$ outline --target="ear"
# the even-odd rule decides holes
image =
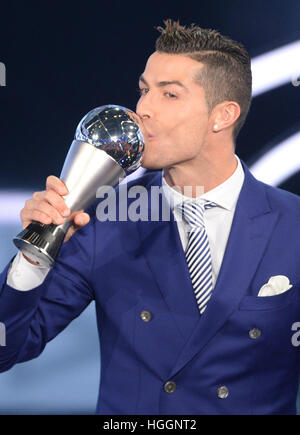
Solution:
[[[227,129],[233,125],[239,117],[241,112],[240,107],[238,103],[234,101],[224,101],[224,102],[217,104],[214,108],[210,116],[211,120],[211,131],[217,133],[226,129]]]

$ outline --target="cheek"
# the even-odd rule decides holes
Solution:
[[[207,132],[208,120],[207,116],[203,113],[198,113],[198,114],[191,117],[188,123],[188,128],[189,130],[191,135],[198,136],[199,138],[203,137],[206,133]]]
[[[191,124],[191,120],[189,117],[185,116],[179,112],[176,113],[169,111],[161,120],[160,124],[162,131],[166,136],[173,137],[185,135],[189,129]]]
[[[169,124],[171,125],[169,131],[171,136],[179,138],[188,142],[193,142],[198,139],[202,138],[206,131],[207,123],[203,116],[196,116],[192,113],[190,116],[178,117],[175,123],[173,118],[173,124]]]

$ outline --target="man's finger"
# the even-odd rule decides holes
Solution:
[[[90,216],[86,213],[79,211],[80,212],[75,212],[73,219],[73,223],[69,228],[65,237],[64,242],[68,241],[73,235],[76,231],[86,225],[90,220]]]
[[[79,227],[83,226],[89,223],[90,219],[90,216],[86,213],[80,212],[74,216],[74,223]]]
[[[58,177],[51,175],[47,177],[46,184],[46,189],[49,190],[51,189],[55,191],[60,195],[63,196],[67,194],[68,194],[68,190],[63,180],[60,180]]]

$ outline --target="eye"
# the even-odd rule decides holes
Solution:
[[[164,95],[168,98],[172,99],[176,99],[178,97],[174,94],[169,92],[165,92]]]
[[[138,88],[137,90],[140,95],[141,96],[146,94],[150,91],[149,90],[148,88]]]

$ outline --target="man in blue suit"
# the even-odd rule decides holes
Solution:
[[[297,241],[297,230],[300,219],[300,201],[297,196],[257,181],[235,153],[235,139],[246,118],[251,98],[251,73],[249,56],[241,45],[213,31],[193,26],[186,28],[167,20],[140,80],[141,95],[136,109],[148,134],[142,166],[155,170],[129,183],[128,188],[138,185],[147,191],[149,217],[156,206],[149,192],[163,186],[162,202],[171,208],[170,219],[146,220],[99,221],[100,200],[84,213],[77,213],[55,265],[49,272],[18,254],[1,274],[0,319],[6,326],[6,346],[0,347],[0,371],[9,370],[14,364],[36,358],[51,340],[82,312],[91,301],[95,299],[101,350],[101,376],[97,414],[295,414],[299,372],[297,328],[300,317],[300,271],[299,267],[300,247]],[[68,190],[60,180],[49,176],[46,191],[35,193],[21,212],[24,228],[32,221],[62,224],[66,206],[62,198]],[[178,218],[183,201],[185,210],[193,210],[192,220]],[[117,205],[121,189],[116,188]],[[133,202],[132,197],[128,202],[128,210]],[[191,186],[189,194],[183,189]]]

